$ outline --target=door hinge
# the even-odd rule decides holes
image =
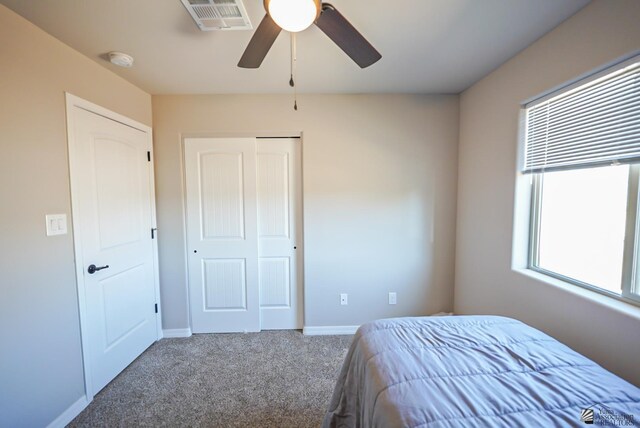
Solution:
[[[157,228],[152,228],[151,231],[151,239],[155,239],[155,233],[157,230]]]
[[[158,313],[158,305],[156,302],[155,307],[155,313]]]
[[[147,151],[147,157],[149,163],[151,160],[151,152],[149,151]]]

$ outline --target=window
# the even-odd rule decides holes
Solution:
[[[640,300],[640,222],[638,199],[640,171],[640,56],[524,106],[525,122],[523,173],[531,175],[532,197],[530,244],[528,264],[529,269],[638,304]]]

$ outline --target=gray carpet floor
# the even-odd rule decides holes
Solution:
[[[99,393],[88,407],[71,422],[70,427],[138,427],[142,426],[193,427],[318,427],[328,404],[336,380],[352,336],[303,336],[298,330],[247,334],[196,335],[183,339],[164,339],[154,344]]]

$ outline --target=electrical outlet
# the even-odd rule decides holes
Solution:
[[[388,301],[389,304],[391,305],[395,305],[397,302],[397,293],[395,292],[389,292]]]
[[[348,305],[348,294],[344,293],[343,293],[341,294],[340,295],[340,304],[343,305]]]

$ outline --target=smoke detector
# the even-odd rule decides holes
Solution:
[[[181,0],[183,4],[193,19],[200,30],[204,31],[223,30],[251,30],[253,28],[244,6],[241,0]]]
[[[134,61],[133,57],[125,53],[112,51],[108,53],[109,59],[112,64],[122,67],[128,68],[132,67]]]

